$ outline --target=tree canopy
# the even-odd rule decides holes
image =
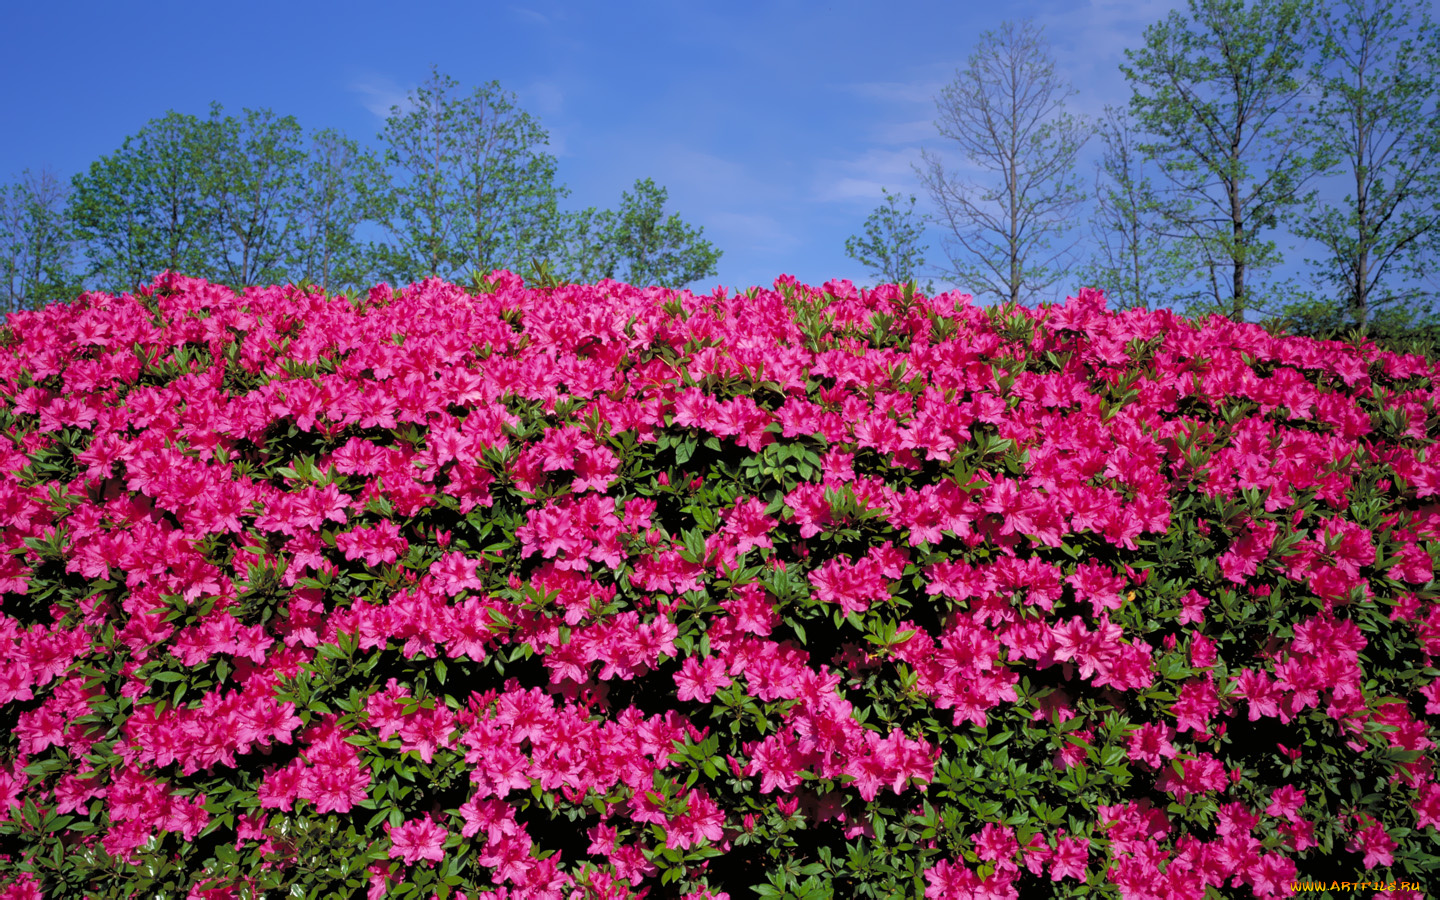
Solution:
[[[74,295],[85,286],[130,292],[167,269],[234,286],[287,282],[333,289],[359,287],[379,278],[404,284],[436,275],[454,280],[500,268],[529,272],[530,265],[588,280],[608,277],[675,288],[714,274],[720,254],[699,229],[664,209],[669,193],[649,178],[638,179],[614,210],[561,211],[559,202],[569,191],[556,180],[556,159],[545,151],[548,134],[496,81],[470,90],[436,69],[390,113],[379,136],[381,150],[373,151],[332,128],[307,133],[296,119],[262,108],[229,115],[216,103],[204,117],[174,111],[150,121],[66,185],[52,175],[25,176],[0,190],[0,269],[9,308],[32,307]]]
[[[562,235],[558,201],[569,192],[555,182],[556,160],[543,150],[549,136],[534,118],[515,105],[515,99],[494,81],[465,93],[458,82],[437,70],[407,98],[408,108],[394,106],[381,134],[390,179],[379,214],[390,239],[377,252],[384,274],[401,283],[436,276],[457,280],[473,271],[487,272],[518,260],[548,257],[560,249]]]
[[[664,210],[668,197],[668,189],[656,185],[651,178],[636,180],[633,192],[624,191],[616,211],[588,209],[575,216],[564,264],[572,280],[588,282],[602,278],[611,278],[637,285],[652,285],[675,288],[715,275],[721,252],[703,238],[703,229],[689,226],[676,214],[665,217]]]

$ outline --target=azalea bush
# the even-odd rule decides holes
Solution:
[[[1440,708],[1440,621],[1433,567],[1440,531],[1436,368],[1422,359],[1157,312],[1109,313],[1095,291],[1040,309],[976,307],[968,296],[778,280],[772,290],[703,295],[615,284],[532,288],[501,270],[473,293],[437,280],[353,298],[288,287],[229,289],[169,274],[145,290],[12,314],[0,338],[0,592],[0,882],[11,897],[455,897],[566,898],[1278,896],[1324,881],[1394,885],[1384,896],[1420,896],[1435,864],[1440,809],[1431,721]]]

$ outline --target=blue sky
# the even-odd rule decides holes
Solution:
[[[844,242],[880,202],[882,186],[929,202],[914,170],[923,148],[961,162],[935,130],[935,97],[962,66],[981,34],[1007,19],[1033,18],[1049,38],[1058,71],[1078,92],[1067,108],[1085,116],[1128,102],[1129,90],[1118,68],[1126,48],[1139,48],[1145,27],[1185,4],[1170,0],[866,3],[855,2],[473,3],[191,3],[12,3],[0,34],[0,81],[8,86],[0,110],[0,179],[47,166],[66,179],[116,147],[148,120],[174,110],[202,115],[215,100],[232,113],[263,107],[294,116],[309,130],[332,126],[375,147],[385,113],[436,66],[468,87],[497,79],[548,131],[560,181],[571,189],[566,208],[613,207],[638,178],[651,177],[669,190],[669,206],[724,251],[717,277],[694,287],[769,285],[783,272],[815,285],[839,276],[870,284],[864,268],[844,254]],[[1081,165],[1084,181],[1093,183],[1094,142]],[[941,258],[939,229],[930,234],[931,260]]]

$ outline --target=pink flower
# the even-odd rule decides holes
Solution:
[[[1190,655],[1192,668],[1201,669],[1206,669],[1214,667],[1216,660],[1216,643],[1202,633],[1196,632],[1191,635]]]
[[[751,775],[760,774],[762,778],[760,789],[763,794],[775,791],[786,792],[794,789],[801,781],[800,772],[805,768],[805,757],[800,753],[796,740],[789,731],[781,731],[746,749],[751,758],[746,773]]]
[[[1360,852],[1364,854],[1363,865],[1368,869],[1376,864],[1390,866],[1394,863],[1393,853],[1397,846],[1396,841],[1388,833],[1382,824],[1366,816],[1361,816],[1360,821],[1367,822],[1347,844],[1347,849],[1353,852]]]
[[[705,841],[716,843],[722,841],[723,833],[724,815],[704,791],[687,790],[682,799],[687,803],[685,811],[668,822],[666,846],[673,849],[688,849]]]
[[[91,799],[104,796],[107,792],[94,773],[68,773],[60,779],[54,790],[56,804],[55,812],[60,814],[77,813],[88,816],[87,802]],[[5,805],[3,798],[0,798],[0,808]],[[4,773],[0,771],[0,778],[4,778]]]
[[[1176,727],[1180,732],[1193,731],[1206,735],[1210,725],[1219,709],[1219,699],[1215,691],[1213,674],[1208,673],[1200,680],[1191,679],[1182,686],[1178,700],[1171,706],[1171,710],[1177,717]]]
[[[367,900],[380,900],[385,896],[391,882],[400,878],[399,874],[391,876],[389,864],[378,860],[365,869],[369,874],[367,894]]]
[[[732,509],[722,511],[721,516],[725,523],[723,533],[734,539],[734,553],[742,554],[753,548],[773,548],[773,543],[768,534],[778,524],[777,520],[765,515],[766,504],[762,499],[752,498],[737,498]]]
[[[1419,786],[1419,801],[1415,804],[1416,816],[1416,828],[1422,829],[1429,827],[1440,828],[1440,785],[1430,782]]]
[[[1068,838],[1060,837],[1051,857],[1050,877],[1052,881],[1058,881],[1067,876],[1085,882],[1090,842],[1088,838]]]
[[[347,560],[363,559],[366,565],[374,567],[386,562],[393,563],[408,549],[408,542],[399,534],[399,525],[389,520],[384,520],[371,527],[358,527],[336,536],[336,547],[343,552]]]
[[[1263,853],[1252,861],[1247,871],[1257,897],[1280,897],[1293,896],[1290,887],[1297,879],[1297,866],[1293,860],[1279,853]]]
[[[1164,760],[1175,758],[1178,752],[1171,742],[1175,735],[1175,731],[1171,726],[1158,723],[1148,723],[1137,728],[1129,737],[1129,760],[1143,762],[1155,769],[1164,765]]]
[[[443,846],[448,836],[448,831],[428,818],[423,818],[409,821],[397,827],[393,827],[387,822],[384,827],[392,842],[388,857],[402,859],[409,866],[423,859],[439,862],[445,858]]]
[[[358,758],[340,763],[314,766],[306,773],[308,777],[302,780],[297,790],[296,796],[314,803],[317,813],[348,812],[366,799],[370,778],[369,769],[359,766]]]
[[[928,900],[951,900],[951,898],[972,898],[980,881],[973,871],[962,865],[956,865],[947,860],[940,860],[924,873],[927,884],[924,896]]]
[[[999,825],[995,823],[986,823],[978,834],[972,837],[977,855],[980,859],[993,862],[999,870],[1017,870],[1014,859],[1019,847],[1012,827]]]
[[[43,900],[44,895],[40,883],[33,874],[26,872],[21,872],[16,877],[14,881],[4,887],[4,900]]]
[[[1305,800],[1305,792],[1291,785],[1283,785],[1275,790],[1271,796],[1271,800],[1265,811],[1267,815],[1278,817],[1292,822],[1299,820],[1297,815]]]
[[[1077,599],[1090,602],[1094,617],[1098,617],[1107,610],[1118,610],[1125,601],[1125,579],[1117,575],[1107,566],[1098,563],[1092,558],[1087,562],[1078,564],[1075,573],[1064,579],[1075,588]]]
[[[841,557],[831,558],[818,567],[810,578],[816,589],[816,597],[823,602],[839,604],[843,616],[867,610],[872,602],[888,602],[891,597],[890,589],[891,581],[900,577],[908,558],[907,554],[888,544],[872,547],[866,557],[852,562]]]
[[[209,813],[204,809],[205,795],[201,795],[187,799],[172,796],[167,798],[168,808],[159,821],[160,830],[178,832],[185,841],[193,841],[209,821]]]
[[[702,660],[690,656],[685,661],[680,671],[674,676],[677,687],[677,699],[682,701],[693,700],[701,702],[708,702],[717,690],[732,683],[731,679],[726,675],[724,662],[715,657],[709,657]]]
[[[1178,621],[1180,625],[1193,624],[1203,624],[1204,618],[1203,613],[1208,604],[1209,600],[1191,589],[1181,600],[1182,609]]]
[[[451,735],[455,728],[456,715],[443,705],[429,710],[418,709],[405,717],[399,732],[401,740],[401,752],[417,751],[423,762],[430,763],[436,750],[453,746]]]
[[[735,618],[737,627],[742,631],[760,636],[768,636],[781,619],[774,609],[774,604],[761,585],[752,583],[741,586],[734,590],[736,597],[722,602],[720,606]]]

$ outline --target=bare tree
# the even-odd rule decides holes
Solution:
[[[1064,270],[1055,264],[1075,246],[1073,241],[1056,250],[1054,244],[1072,228],[1074,210],[1085,199],[1075,171],[1076,157],[1092,131],[1087,123],[1064,112],[1065,99],[1076,92],[1058,78],[1041,31],[1029,21],[1019,24],[1009,22],[983,36],[965,68],[937,99],[940,135],[956,142],[972,164],[997,177],[987,184],[966,183],[946,174],[942,161],[926,152],[924,171],[916,170],[941,211],[940,219],[954,235],[944,248],[952,267],[942,273],[978,294],[992,294],[1015,304],[1032,298],[1059,280]]]

